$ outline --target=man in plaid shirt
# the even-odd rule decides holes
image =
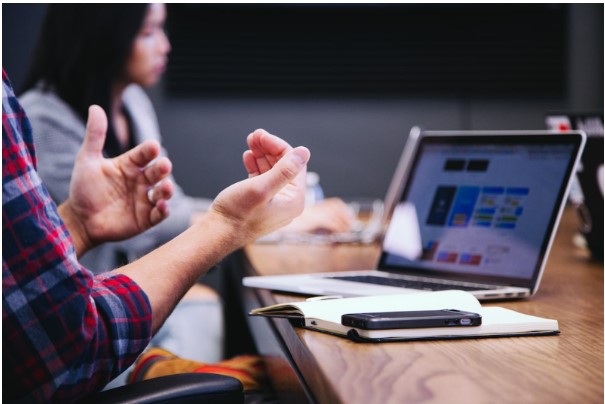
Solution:
[[[172,184],[164,180],[171,170],[170,162],[164,158],[155,160],[159,152],[159,144],[151,141],[113,159],[105,159],[102,155],[107,119],[100,107],[90,107],[86,139],[76,161],[68,200],[58,207],[53,202],[36,172],[36,161],[31,127],[14,94],[7,76],[3,71],[3,333],[3,400],[69,402],[101,389],[133,362],[189,287],[211,267],[232,251],[288,223],[303,210],[306,164],[311,154],[305,147],[292,148],[286,142],[259,129],[247,137],[249,149],[242,157],[250,178],[229,187],[219,194],[204,219],[173,240],[137,261],[111,272],[96,277],[78,263],[78,257],[100,242],[130,237],[160,222],[168,213],[166,201],[172,195]]]

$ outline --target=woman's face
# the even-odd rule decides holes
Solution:
[[[130,83],[134,83],[146,87],[150,86],[158,82],[166,67],[167,61],[167,56],[171,49],[169,41],[164,31],[164,25],[166,17],[166,9],[164,4],[150,4],[142,26],[134,40],[131,52],[126,65],[126,80]]]

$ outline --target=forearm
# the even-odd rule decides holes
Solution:
[[[156,332],[163,323],[174,307],[186,292],[196,281],[200,277],[227,255],[243,245],[248,240],[235,223],[227,220],[217,213],[209,213],[200,221],[172,240],[140,259],[117,270],[131,278],[147,293],[152,309],[152,316],[153,331]]]
[[[153,331],[157,331],[179,300],[197,279],[228,254],[259,237],[287,224],[303,211],[304,201],[305,168],[310,155],[309,151],[304,147],[283,151],[281,146],[288,144],[262,130],[250,135],[251,149],[256,151],[259,156],[280,156],[273,166],[259,169],[257,161],[262,163],[268,161],[255,158],[251,152],[243,155],[247,170],[258,174],[225,188],[215,199],[211,208],[202,219],[171,241],[142,258],[117,270],[136,282],[147,294],[152,310]],[[263,152],[263,146],[255,144],[264,140],[265,145],[274,153]]]

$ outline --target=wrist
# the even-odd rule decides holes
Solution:
[[[225,249],[232,251],[242,247],[249,242],[249,235],[242,221],[224,214],[213,209],[209,209],[204,215],[196,224],[202,228],[204,233],[211,234],[216,238]]]
[[[58,211],[70,234],[74,244],[78,257],[82,256],[87,251],[93,247],[94,245],[87,232],[85,226],[80,219],[78,215],[74,211],[69,198],[58,207]]]

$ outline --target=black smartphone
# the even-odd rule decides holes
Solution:
[[[477,326],[481,325],[481,314],[451,309],[445,309],[443,310],[407,311],[387,312],[342,314],[341,323],[344,325],[358,328],[371,330],[386,329],[409,328],[443,327],[462,326]]]

